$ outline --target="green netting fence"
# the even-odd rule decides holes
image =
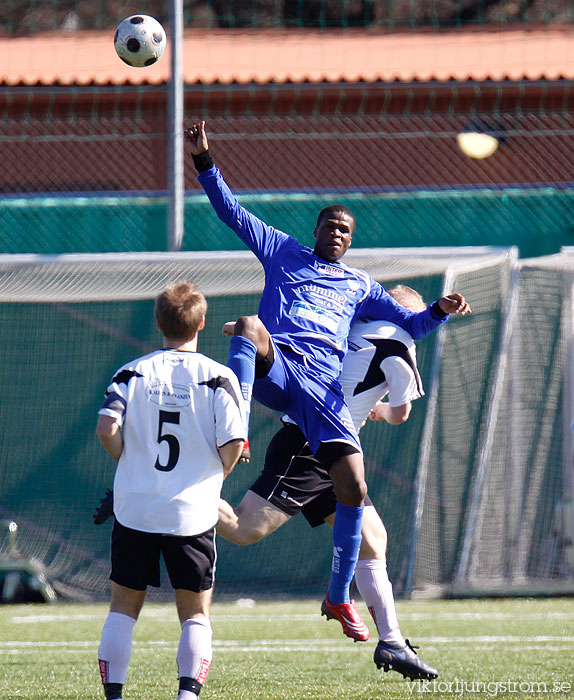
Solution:
[[[523,257],[552,253],[573,242],[574,92],[568,80],[533,83],[271,85],[186,86],[186,121],[206,118],[214,158],[243,202],[265,219],[309,244],[318,209],[335,199],[348,204],[358,216],[355,246],[517,245]],[[112,479],[113,466],[97,444],[92,431],[102,392],[116,367],[155,344],[150,302],[110,302],[103,304],[0,304],[3,326],[0,419],[4,449],[0,455],[0,516],[19,521],[23,552],[43,559],[69,585],[105,595],[108,545],[106,533],[92,526],[89,514]],[[4,159],[0,171],[0,253],[50,253],[166,250],[167,86],[4,87],[0,93],[0,142]],[[456,577],[476,465],[474,449],[480,447],[487,417],[484,400],[493,382],[504,297],[487,279],[480,277],[469,288],[475,311],[466,334],[452,333],[454,374],[443,376],[444,422],[439,423],[414,575],[424,583],[443,583]],[[537,421],[545,421],[545,438],[525,455],[540,497],[529,505],[524,551],[515,553],[512,533],[524,525],[511,519],[522,507],[520,488],[511,502],[499,496],[520,474],[506,472],[506,443],[497,439],[495,513],[488,513],[488,499],[480,503],[484,539],[471,545],[468,571],[481,576],[497,553],[508,551],[507,572],[518,577],[571,578],[571,569],[559,559],[558,534],[549,526],[561,505],[561,479],[555,466],[562,440],[551,432],[562,418],[560,383],[551,377],[552,416],[545,416],[541,402],[524,435],[535,436]],[[330,562],[329,532],[311,532],[303,522],[295,522],[247,555],[224,543],[220,544],[219,587],[232,593],[321,594]],[[390,530],[389,568],[399,591],[407,589],[412,570],[411,520],[423,414],[416,411],[399,433],[368,430],[364,435],[370,489]],[[240,249],[237,240],[216,220],[187,163],[184,250]],[[0,21],[8,34],[31,33],[77,21],[70,14],[85,12],[91,3],[10,3],[2,5]],[[210,298],[210,322],[201,342],[206,352],[224,361],[226,351],[218,332],[223,321],[256,310],[257,298],[222,299]],[[254,410],[252,436],[255,461],[225,486],[225,494],[235,502],[255,476],[277,417],[259,407]],[[501,138],[494,156],[475,162],[459,151],[455,136],[478,116]],[[522,366],[539,360],[528,352],[528,336],[537,334],[540,320],[527,327],[533,305],[546,318],[547,307],[537,307],[535,291],[517,325],[527,330]],[[112,25],[132,9],[119,2],[112,10],[102,3],[91,16],[96,28]],[[553,310],[548,336],[560,325],[560,286],[552,286],[557,276],[549,269],[543,278]],[[237,25],[239,4],[202,4],[205,25],[229,14]],[[535,368],[523,376],[524,397],[547,391]],[[439,295],[440,280],[408,279],[429,300]],[[433,344],[429,339],[418,348],[424,382],[428,382]],[[544,344],[544,367],[563,367],[564,351]],[[467,431],[449,442],[449,417]],[[434,22],[406,14],[400,23]],[[138,8],[163,17],[152,2]],[[46,9],[57,8],[63,19],[47,18]],[[500,516],[516,529],[503,531]],[[188,18],[200,8],[188,3]],[[312,4],[292,3],[301,12]]]
[[[64,593],[104,598],[107,587],[110,524],[95,528],[90,517],[105,489],[112,485],[115,466],[96,440],[94,430],[103,395],[113,373],[125,362],[154,348],[160,340],[153,321],[153,301],[114,302],[112,294],[109,302],[73,303],[0,303],[0,318],[6,331],[2,336],[0,423],[3,449],[0,453],[0,517],[18,522],[20,554],[41,560]],[[297,518],[262,543],[244,549],[220,540],[217,593],[231,595],[319,595],[328,581],[332,548],[329,528],[311,529],[303,518]],[[414,550],[412,542],[416,476],[427,401],[422,398],[407,424],[395,430],[376,425],[366,426],[363,436],[370,493],[384,517],[390,533],[389,565],[398,593],[404,592]],[[464,292],[477,286],[475,312],[471,324],[480,326],[485,339],[481,346],[465,342],[458,358],[468,357],[474,377],[467,390],[475,396],[471,409],[481,415],[481,397],[492,377],[492,364],[498,343],[501,293],[505,287],[505,260],[461,278],[456,286]],[[236,505],[260,471],[267,443],[279,425],[279,414],[254,403],[250,429],[252,463],[239,466],[224,486],[223,495]],[[258,295],[209,296],[208,323],[200,338],[200,350],[225,363],[228,345],[221,335],[223,322],[257,311]],[[441,294],[442,274],[396,279],[412,284],[430,301]],[[436,339],[431,336],[418,344],[419,365],[427,391]],[[61,281],[61,290],[72,289],[90,269],[88,258],[86,269],[71,270]],[[107,277],[105,267],[94,271],[105,288]],[[466,414],[466,395],[458,396],[461,414]],[[452,566],[440,574],[441,581],[452,577]],[[481,422],[467,421],[476,434]],[[466,445],[472,451],[472,442],[467,432]],[[0,541],[0,557],[5,551],[5,542]],[[170,595],[165,587],[158,595]]]
[[[359,222],[353,244],[358,247],[517,245],[523,258],[558,252],[561,246],[574,244],[574,188],[545,187],[540,189],[458,190],[368,194],[335,192],[322,194],[284,193],[241,195],[239,201],[264,220],[287,231],[306,245],[310,245],[317,212],[332,201],[339,201],[351,207]],[[81,196],[60,198],[51,196],[0,199],[0,244],[2,253],[29,253],[56,254],[72,252],[105,252],[166,250],[167,204],[165,196]],[[186,199],[183,250],[229,250],[244,249],[243,245],[231,231],[217,220],[206,197],[194,194]]]
[[[416,345],[426,396],[415,402],[409,422],[399,427],[370,423],[362,432],[369,492],[389,531],[388,569],[398,594],[423,591],[437,594],[571,592],[574,578],[572,453],[572,399],[564,387],[572,384],[571,338],[574,262],[569,254],[518,260],[513,249],[449,249],[350,251],[348,255],[390,286],[396,281],[412,285],[429,301],[454,288],[471,300],[473,315],[452,320]],[[260,265],[250,254],[180,254],[4,257],[0,262],[1,389],[0,518],[19,524],[18,548],[23,557],[41,560],[61,592],[75,596],[106,597],[110,524],[95,528],[90,517],[104,490],[112,484],[114,465],[94,435],[98,409],[112,374],[126,362],[153,349],[160,340],[153,321],[153,301],[146,300],[169,279],[192,278],[209,290],[208,324],[200,336],[200,350],[225,363],[228,343],[219,333],[224,322],[257,311]],[[232,596],[322,595],[328,580],[332,546],[328,528],[311,529],[303,518],[295,518],[271,537],[246,549],[220,541],[217,593]],[[224,486],[224,495],[235,506],[261,470],[266,446],[279,424],[279,415],[254,403],[250,432],[252,463],[239,466]],[[9,543],[0,537],[0,558],[7,556]],[[167,585],[154,596],[171,596]]]

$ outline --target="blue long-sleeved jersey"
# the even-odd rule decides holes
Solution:
[[[216,166],[199,173],[198,178],[219,218],[234,231],[259,259],[265,269],[265,284],[258,311],[259,317],[276,342],[285,344],[304,354],[309,362],[332,378],[338,377],[342,360],[347,350],[347,338],[353,318],[390,321],[403,328],[415,339],[424,337],[447,318],[439,318],[429,306],[424,312],[415,313],[398,304],[383,288],[364,271],[351,268],[340,262],[327,262],[292,237],[268,225],[240,205],[226,183]]]

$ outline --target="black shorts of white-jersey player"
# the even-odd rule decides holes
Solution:
[[[225,501],[220,501],[218,534],[240,545],[255,543],[274,531],[301,511],[313,528],[325,522],[333,527],[336,499],[329,473],[313,456],[301,430],[287,419],[268,446],[263,470],[235,510]],[[358,430],[367,417],[397,425],[406,421],[410,414],[412,402],[424,394],[417,368],[414,342],[402,329],[385,322],[355,322],[349,337],[349,350],[339,380]],[[418,657],[408,641],[403,638],[398,623],[392,590],[386,568],[386,529],[371,500],[366,497],[362,524],[362,542],[354,580],[376,624],[379,640],[373,657],[377,667],[396,671],[411,679],[434,679],[439,673]],[[417,310],[417,303],[424,304],[417,292],[401,285],[388,291],[401,303]],[[225,324],[224,333],[229,334],[231,324]],[[329,611],[323,608],[323,613],[330,617]]]

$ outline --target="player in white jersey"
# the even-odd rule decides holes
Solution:
[[[239,545],[253,544],[270,534],[301,511],[313,528],[326,522],[332,527],[336,505],[336,500],[328,470],[321,466],[313,456],[303,433],[292,421],[284,418],[285,425],[273,438],[268,448],[263,470],[235,510],[225,501],[220,501],[220,516],[217,533]],[[370,418],[397,425],[406,421],[410,414],[412,402],[424,394],[416,363],[416,352],[413,340],[404,330],[391,323],[355,321],[349,336],[349,352],[344,361],[340,381],[357,430]],[[412,679],[434,679],[439,673],[419,658],[401,632],[398,624],[391,583],[388,577],[386,563],[387,532],[371,500],[367,495],[362,525],[362,541],[355,576],[356,584],[376,624],[379,638],[374,657],[377,666],[386,670],[393,669]],[[400,285],[388,291],[402,305],[416,310],[426,307],[419,294],[410,288]],[[229,324],[224,332],[230,334]]]
[[[107,452],[118,461],[114,483],[114,524],[111,547],[111,607],[102,631],[99,653],[100,674],[107,700],[121,699],[131,653],[133,629],[144,602],[148,585],[160,586],[160,555],[163,557],[174,592],[181,629],[177,658],[179,681],[178,700],[196,700],[204,683],[212,657],[211,629],[209,616],[216,562],[215,533],[222,482],[238,461],[246,436],[245,417],[238,380],[230,369],[197,352],[197,333],[204,327],[207,304],[201,292],[189,281],[170,285],[156,300],[155,317],[164,341],[163,348],[124,365],[114,376],[99,414],[97,435]]]

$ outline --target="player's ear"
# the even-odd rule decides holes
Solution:
[[[198,332],[204,329],[205,327],[205,322],[206,318],[205,315],[203,316],[198,328]]]

